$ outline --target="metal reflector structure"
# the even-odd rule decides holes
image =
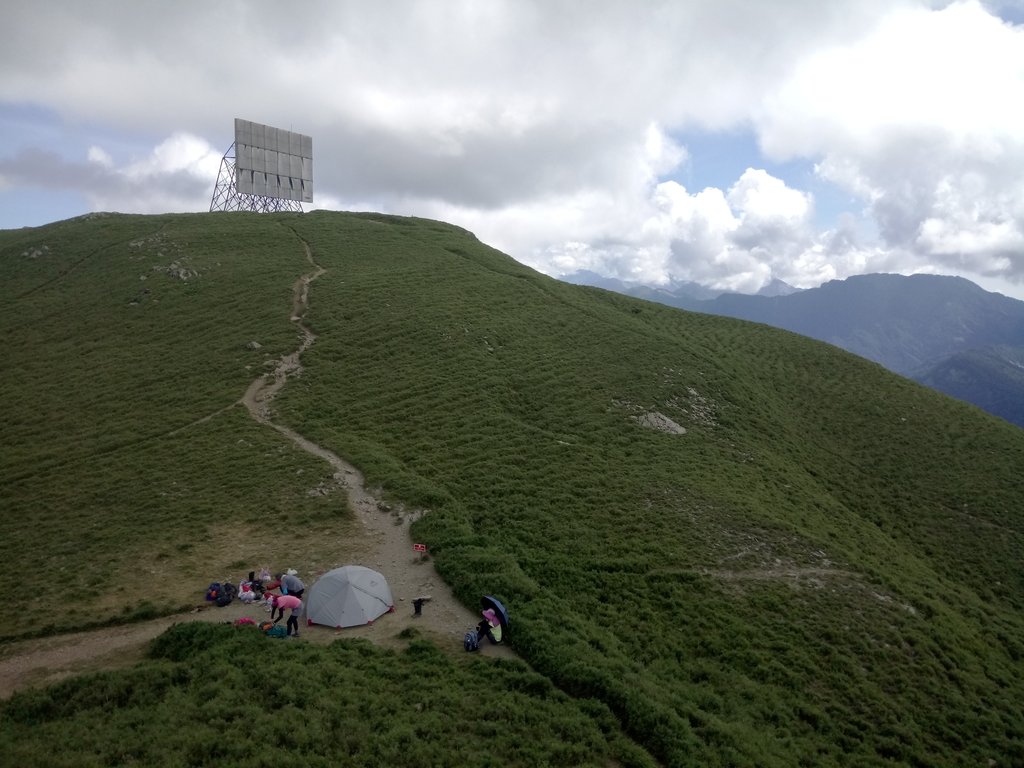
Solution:
[[[302,211],[302,202],[313,202],[312,157],[312,140],[309,136],[237,118],[235,122],[235,141],[223,156],[209,211],[232,211],[239,210],[259,212]]]

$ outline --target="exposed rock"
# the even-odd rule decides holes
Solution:
[[[673,434],[685,434],[687,430],[663,414],[656,412],[647,412],[637,416],[633,417],[638,424],[645,427]]]
[[[35,259],[41,256],[47,255],[50,249],[48,245],[43,245],[43,246],[34,248],[24,251],[21,255],[28,258]]]

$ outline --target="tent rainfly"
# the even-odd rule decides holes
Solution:
[[[350,565],[334,569],[321,576],[309,590],[306,609],[308,623],[337,627],[347,627],[368,624],[383,614],[394,610],[394,601],[385,577],[377,571],[361,566]]]

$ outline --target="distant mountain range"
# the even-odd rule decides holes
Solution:
[[[738,318],[781,328],[836,345],[937,390],[972,404],[1024,428],[1024,302],[986,291],[964,278],[930,275],[869,274],[829,282],[811,290],[799,290],[775,280],[756,295],[720,293],[694,283],[676,283],[663,288],[629,284],[580,271],[564,278],[567,282],[590,285],[692,311]]]

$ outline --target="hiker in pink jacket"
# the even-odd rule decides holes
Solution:
[[[303,604],[301,599],[292,595],[272,595],[272,602],[273,607],[280,610],[280,615],[272,622],[275,624],[283,617],[285,609],[290,609],[290,613],[286,623],[288,637],[299,637],[298,618],[302,615],[303,609]]]

